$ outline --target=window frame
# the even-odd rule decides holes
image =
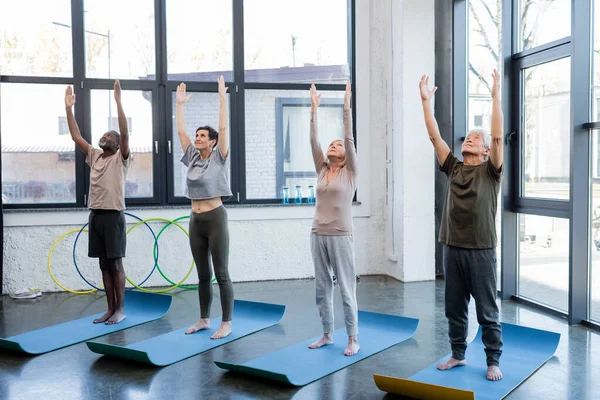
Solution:
[[[167,66],[167,39],[166,0],[154,0],[155,75],[147,80],[120,79],[122,90],[143,90],[152,92],[153,152],[153,193],[151,197],[126,199],[126,206],[175,206],[189,204],[189,200],[184,197],[174,195],[173,162],[173,151],[169,152],[169,143],[173,143],[173,129],[171,122],[171,93],[180,82],[169,80]],[[230,108],[231,188],[233,195],[225,204],[277,204],[281,199],[246,199],[245,127],[245,89],[274,89],[308,91],[311,85],[304,83],[276,83],[244,82],[244,29],[243,0],[231,0],[233,13],[232,26],[233,81],[226,82],[230,96]],[[71,25],[73,64],[73,77],[56,77],[0,75],[0,83],[30,83],[71,85],[77,98],[74,114],[84,139],[91,143],[91,90],[111,90],[115,79],[86,78],[85,51],[84,0],[71,0]],[[89,168],[85,163],[85,155],[79,150],[75,151],[75,167],[76,201],[72,203],[48,203],[4,204],[4,209],[80,209],[86,207],[89,185]],[[353,93],[352,102],[354,106],[356,97],[356,71],[355,0],[347,0],[348,36],[348,62]],[[217,82],[187,81],[188,90],[196,92],[217,92]],[[345,91],[345,84],[319,84],[319,91]],[[357,111],[352,107],[353,119]],[[354,137],[356,143],[356,129],[354,124]]]

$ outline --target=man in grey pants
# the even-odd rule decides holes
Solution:
[[[499,380],[503,378],[499,366],[502,343],[502,330],[499,320],[499,311],[496,302],[496,249],[497,239],[495,227],[495,218],[497,207],[497,198],[501,183],[503,160],[503,117],[500,96],[500,75],[495,69],[493,73],[491,135],[481,129],[472,130],[468,133],[462,146],[463,163],[458,160],[441,137],[437,123],[434,117],[430,102],[437,88],[429,89],[427,76],[423,76],[419,83],[426,126],[442,170],[448,177],[449,184],[442,219],[439,241],[444,245],[443,260],[445,275],[445,311],[449,324],[449,335],[453,357],[437,366],[440,371],[466,365],[465,353],[467,348],[468,306],[471,296],[475,299],[478,323],[482,326],[482,340],[485,346],[488,380]]]

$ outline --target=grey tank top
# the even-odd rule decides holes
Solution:
[[[229,185],[229,178],[230,162],[229,157],[224,158],[218,147],[212,151],[210,157],[204,160],[200,158],[200,153],[191,143],[186,150],[181,160],[184,165],[188,167],[187,176],[187,182],[185,190],[185,196],[190,199],[195,200],[203,200],[217,197],[228,198],[233,196]]]

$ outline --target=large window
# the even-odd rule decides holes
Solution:
[[[65,29],[56,24],[57,21],[71,21],[71,0],[51,0],[45,1],[26,0],[3,4],[0,16],[0,75],[46,76],[59,77],[73,76],[72,39],[70,30]]]
[[[570,58],[566,58],[525,69],[522,76],[524,84],[523,133],[523,145],[522,149],[523,165],[523,195],[527,197],[565,199],[569,200],[570,150]]]
[[[569,271],[568,267],[569,237],[569,220],[533,215],[519,214],[519,295],[521,296],[566,312],[568,308]]]
[[[233,80],[233,24],[232,1],[194,0],[170,0],[166,2],[167,42],[167,67],[169,80],[204,81],[215,81],[219,73],[222,73],[227,81]]]
[[[600,323],[600,135],[597,129],[592,131],[590,173],[591,188],[590,205],[590,269],[590,286],[589,284],[590,297],[589,301],[590,307],[589,318]],[[594,0],[593,25],[593,39],[591,49],[593,66],[592,75],[592,98],[591,121],[600,121],[600,4],[600,0]]]
[[[7,208],[47,207],[84,207],[90,178],[84,154],[76,150],[69,133],[64,107],[64,90],[71,85],[77,98],[74,113],[83,137],[96,147],[100,136],[109,129],[119,130],[113,91],[114,79],[120,79],[134,160],[126,181],[127,205],[185,204],[185,169],[180,162],[182,154],[174,121],[174,91],[181,81],[194,96],[184,108],[189,136],[194,135],[196,128],[205,125],[218,126],[217,78],[223,74],[228,88],[231,172],[230,183],[233,195],[228,203],[272,203],[280,201],[280,188],[285,185],[305,187],[315,182],[308,150],[309,117],[307,103],[309,84],[315,82],[323,94],[320,116],[322,143],[341,135],[343,93],[346,81],[353,79],[353,1],[310,2],[235,0],[224,1],[142,0],[134,2],[87,0],[50,0],[42,3],[26,0],[12,5],[11,12],[0,13],[0,72],[3,182],[3,202]]]
[[[310,82],[345,83],[350,77],[349,48],[348,44],[351,37],[349,26],[350,4],[349,0],[308,0],[298,1],[263,0],[259,1],[245,1],[244,6],[245,54],[244,58],[246,81],[251,82]]]
[[[2,142],[2,199],[4,204],[50,203],[75,203],[75,146],[69,135],[61,135],[60,122],[65,113],[63,100],[64,89],[63,85],[6,83],[2,85],[0,102]]]
[[[154,1],[149,0],[124,1],[120,0],[84,0],[85,53],[86,59],[86,77],[93,78],[145,79],[149,75],[153,75],[155,70]]]
[[[566,37],[571,34],[571,0],[518,0],[520,21],[520,37],[519,46],[520,50],[526,50],[552,42]]]

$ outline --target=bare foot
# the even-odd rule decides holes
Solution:
[[[227,322],[222,322],[219,328],[211,337],[211,339],[220,339],[226,337],[230,334],[231,334],[232,329],[231,327],[233,322],[229,321],[225,321]]]
[[[344,353],[345,356],[350,356],[354,355],[359,351],[360,347],[357,340],[356,336],[350,336],[348,340],[348,346],[345,348]]]
[[[187,330],[186,330],[185,334],[191,334],[197,332],[201,330],[205,330],[210,329],[210,319],[206,318],[207,319],[200,319],[200,321],[191,327]]]
[[[104,323],[107,325],[112,325],[117,324],[123,321],[126,317],[124,310],[118,310]]]
[[[333,342],[331,334],[324,334],[322,338],[318,341],[313,343],[308,346],[311,349],[315,349],[328,345],[332,344]]]
[[[104,323],[112,316],[114,312],[109,310],[104,315],[99,318],[93,320],[93,323],[96,324],[100,323]]]
[[[457,360],[453,357],[448,360],[448,361],[438,364],[437,367],[438,370],[447,370],[456,367],[460,366],[464,366],[467,364],[466,359],[461,360]]]
[[[498,366],[488,366],[488,368],[486,376],[488,380],[495,381],[501,380],[503,377],[502,373]]]

